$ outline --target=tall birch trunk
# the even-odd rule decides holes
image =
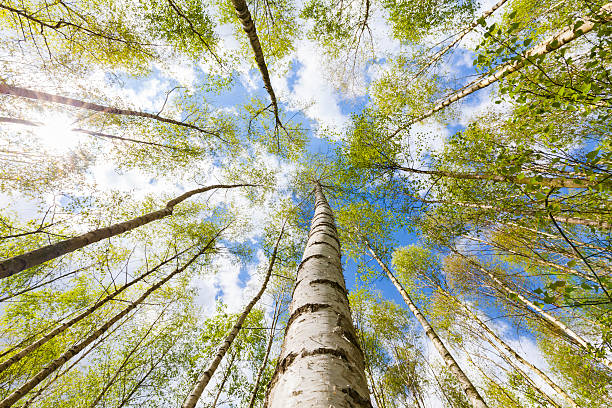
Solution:
[[[567,339],[572,343],[579,346],[585,350],[595,350],[594,346],[579,335],[561,321],[538,306],[522,295],[518,292],[512,289],[488,270],[468,257],[454,250],[453,251],[465,259],[493,281],[499,289],[501,289],[508,297],[513,299],[532,311],[540,318],[545,321],[560,332]],[[610,369],[612,369],[612,361],[606,357],[597,357],[598,360]]]
[[[165,349],[159,358],[155,362],[151,364],[151,366],[140,380],[136,383],[127,396],[124,397],[121,402],[117,408],[122,408],[125,404],[129,403],[129,402],[134,395],[139,389],[149,376],[167,356],[174,344],[173,343],[170,347]]]
[[[187,261],[182,267],[178,268],[156,283],[146,291],[137,299],[90,334],[83,340],[73,346],[56,359],[51,362],[25,383],[0,402],[0,408],[7,408],[11,406],[62,366],[68,361],[105,333],[116,323],[137,307],[151,294],[162,286],[172,278],[188,268],[196,259],[207,251],[216,239],[216,235],[196,254]]]
[[[236,11],[238,17],[248,38],[254,53],[255,60],[263,79],[264,85],[271,99],[275,117],[277,124],[281,124],[279,115],[277,99],[273,90],[268,70],[261,45],[257,34],[256,27],[253,21],[247,4],[245,0],[232,0],[232,3]]]
[[[543,258],[533,258],[519,252],[506,247],[495,242],[491,242],[469,235],[462,235],[464,238],[491,246],[502,251],[527,259],[528,261],[538,265],[555,269],[568,275],[577,276],[589,281],[597,283],[596,279],[578,270],[573,269],[551,262],[543,260]]]
[[[153,146],[171,150],[178,151],[183,150],[183,149],[171,146],[167,146],[159,143],[145,141],[112,135],[80,128],[72,128],[71,131],[74,132],[81,133],[96,137],[112,139],[116,140]],[[35,122],[27,120],[7,117],[0,117],[0,123],[8,123],[21,125],[33,127],[38,127],[44,125],[43,123]]]
[[[473,93],[490,85],[527,65],[531,59],[545,55],[553,51],[558,49],[585,34],[591,31],[599,24],[605,24],[612,20],[612,3],[608,3],[599,10],[599,14],[602,20],[598,21],[588,18],[582,18],[583,24],[578,27],[574,24],[564,27],[559,34],[555,35],[532,48],[523,55],[517,59],[507,62],[496,68],[492,74],[471,84],[464,89],[458,92],[441,102],[437,104],[423,115],[412,120],[409,124],[413,124],[423,120],[453,103]],[[403,126],[400,130],[407,127]]]
[[[469,33],[480,24],[478,22],[477,20],[471,23],[468,27],[461,31],[456,39],[448,45],[439,51],[429,60],[427,64],[416,73],[412,78],[415,79],[432,65],[436,62],[445,54],[457,44]],[[482,20],[488,17],[492,14],[508,0],[500,0],[499,2],[492,6],[492,8],[484,12],[481,16]]]
[[[220,384],[217,392],[215,398],[210,406],[210,408],[215,408],[222,393],[226,383],[228,379],[231,374],[231,370],[236,356],[236,354],[232,353],[232,354],[229,361],[222,380]]]
[[[0,83],[0,94],[10,95],[23,98],[32,99],[37,101],[55,103],[74,107],[91,111],[116,115],[149,118],[162,122],[185,127],[218,137],[215,133],[199,127],[195,125],[167,118],[155,114],[127,109],[121,109],[87,102],[72,98],[34,90],[7,84]]]
[[[210,380],[241,329],[244,322],[255,305],[259,300],[265,291],[273,269],[277,254],[279,245],[283,235],[286,221],[286,219],[282,227],[274,247],[264,281],[261,286],[258,292],[247,305],[225,339],[222,345],[219,347],[215,356],[205,371],[199,377],[194,387],[182,406],[184,408],[194,408]]]
[[[427,204],[445,204],[462,207],[496,211],[502,213],[512,213],[518,215],[527,215],[532,216],[537,214],[538,210],[533,210],[525,208],[513,208],[511,211],[498,206],[494,206],[489,204],[473,203],[458,201],[432,200],[426,200],[419,197],[411,197]],[[607,214],[600,215],[599,219],[595,219],[571,217],[560,214],[554,214],[555,220],[566,224],[588,226],[603,230],[608,230],[612,229],[612,224],[608,220]],[[546,209],[542,208],[538,211],[546,211]]]
[[[319,183],[315,181],[315,208],[307,244],[299,267],[283,344],[276,369],[269,386],[265,407],[270,408],[372,408],[365,374],[364,359],[351,318],[344,278],[342,273],[340,245],[332,212]]]
[[[425,170],[408,167],[398,166],[392,166],[393,169],[397,169],[409,173],[429,175],[464,180],[483,180],[495,182],[501,182],[512,183],[520,185],[525,185],[530,184],[530,180],[527,178],[520,179],[515,176],[506,176],[495,174],[468,173],[455,171],[441,170]],[[586,188],[599,184],[599,182],[581,178],[551,177],[545,177],[537,183],[545,186],[555,188]]]
[[[140,350],[141,345],[152,331],[155,327],[157,323],[162,317],[165,313],[168,308],[172,303],[167,304],[162,311],[152,324],[150,324],[148,329],[145,333],[129,352],[125,357],[113,375],[106,383],[100,391],[95,399],[89,404],[89,408],[95,408],[96,406],[102,399],[108,390],[114,385],[116,380],[125,368],[129,362],[134,353]]]
[[[258,371],[256,379],[255,384],[251,393],[251,396],[249,401],[248,408],[254,408],[255,403],[260,384],[267,365],[272,346],[276,333],[276,326],[278,322],[280,315],[280,310],[284,302],[279,298],[276,305],[273,316],[265,355],[264,354],[264,359]]]
[[[79,249],[96,242],[118,235],[154,221],[171,215],[175,206],[194,195],[218,188],[226,189],[255,185],[249,184],[239,184],[235,185],[213,185],[191,190],[169,201],[163,209],[151,212],[124,222],[115,224],[108,227],[96,229],[76,237],[65,240],[4,260],[0,262],[0,279],[8,277],[23,270],[34,267],[43,263]]]
[[[385,272],[396,288],[399,292],[409,308],[424,329],[427,336],[432,342],[434,346],[442,358],[445,364],[459,383],[466,395],[468,400],[474,408],[488,408],[486,403],[475,387],[456,361],[450,352],[439,337],[431,325],[412,300],[409,295],[384,262],[383,262],[366,240],[366,246],[371,255]]]

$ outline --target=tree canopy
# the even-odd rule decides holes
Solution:
[[[289,312],[301,269],[310,254],[309,225],[327,227],[325,241],[314,241],[341,258],[346,286],[328,280],[349,302],[354,328],[341,333],[361,352],[370,400],[350,396],[361,405],[379,408],[419,407],[609,407],[612,397],[612,2],[589,0],[412,1],[408,0],[248,0],[69,0],[7,0],[0,7],[0,407],[267,407],[278,375],[291,362],[280,346],[296,315]]]

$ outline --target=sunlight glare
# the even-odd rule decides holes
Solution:
[[[59,153],[63,153],[67,152],[78,145],[79,139],[78,133],[71,130],[74,128],[73,122],[69,117],[62,115],[54,115],[46,118],[42,121],[42,125],[36,129],[36,133],[45,147],[50,150]]]

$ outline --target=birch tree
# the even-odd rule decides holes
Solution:
[[[299,267],[282,349],[277,366],[269,387],[266,407],[296,406],[325,407],[331,404],[340,407],[360,406],[367,407],[371,406],[364,370],[363,355],[357,339],[350,314],[340,259],[341,252],[332,210],[318,181],[314,181],[315,208],[307,244]]]

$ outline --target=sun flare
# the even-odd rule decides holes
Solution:
[[[47,117],[43,120],[41,125],[37,128],[35,132],[40,139],[43,146],[52,151],[59,153],[64,153],[72,149],[78,145],[79,141],[79,136],[77,132],[73,131],[74,126],[73,121],[68,116],[62,115],[55,115]]]

